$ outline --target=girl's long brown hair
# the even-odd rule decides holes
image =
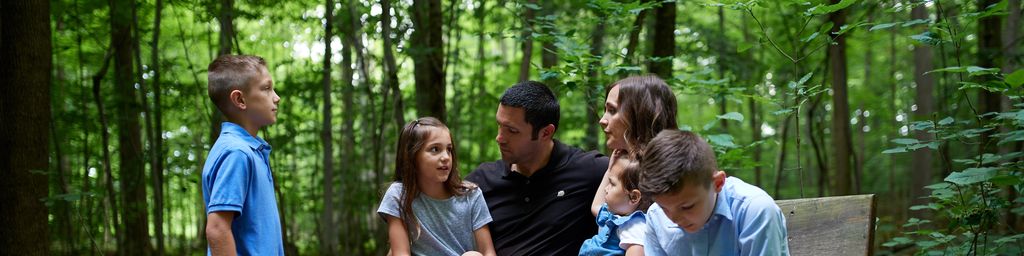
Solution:
[[[418,182],[418,170],[417,155],[423,148],[425,142],[431,134],[431,127],[449,130],[446,125],[434,117],[423,117],[406,123],[401,132],[398,141],[395,165],[395,172],[394,181],[402,183],[404,189],[401,195],[400,214],[412,238],[418,238],[421,231],[420,226],[412,210],[413,201],[418,197],[421,191]],[[455,196],[459,196],[465,193],[464,187],[456,167],[458,162],[455,143],[452,139],[451,160],[451,169],[447,180],[444,184],[445,190]],[[414,237],[410,226],[416,226]]]

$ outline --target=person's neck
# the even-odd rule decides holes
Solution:
[[[530,177],[540,169],[547,165],[551,158],[554,146],[554,140],[549,140],[541,149],[536,155],[537,158],[532,161],[526,161],[513,165],[512,168],[516,171],[527,177]]]
[[[451,197],[451,193],[444,188],[444,183],[434,182],[425,182],[419,181],[419,185],[421,193],[431,198],[436,199],[443,200]]]
[[[259,126],[254,124],[250,121],[246,120],[242,120],[238,118],[229,118],[228,121],[236,124],[240,126],[245,130],[253,137],[258,137],[258,132],[260,128]]]

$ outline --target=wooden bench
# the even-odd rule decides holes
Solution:
[[[873,195],[861,195],[781,200],[775,201],[785,216],[788,233],[788,244],[791,255],[872,255],[875,224],[875,199]]]

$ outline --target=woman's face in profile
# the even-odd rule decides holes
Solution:
[[[605,110],[602,117],[599,122],[606,136],[606,145],[609,151],[612,151],[617,149],[628,150],[624,135],[627,126],[624,115],[620,112],[619,97],[620,86],[616,85],[612,85],[614,86],[609,92],[606,98],[605,105]]]

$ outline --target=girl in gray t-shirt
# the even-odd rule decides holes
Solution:
[[[424,117],[410,122],[404,126],[399,138],[394,181],[383,197],[377,212],[387,222],[389,241],[393,255],[496,255],[487,224],[492,220],[482,193],[474,184],[462,181],[455,166],[457,162],[455,150],[448,127],[433,117]]]

